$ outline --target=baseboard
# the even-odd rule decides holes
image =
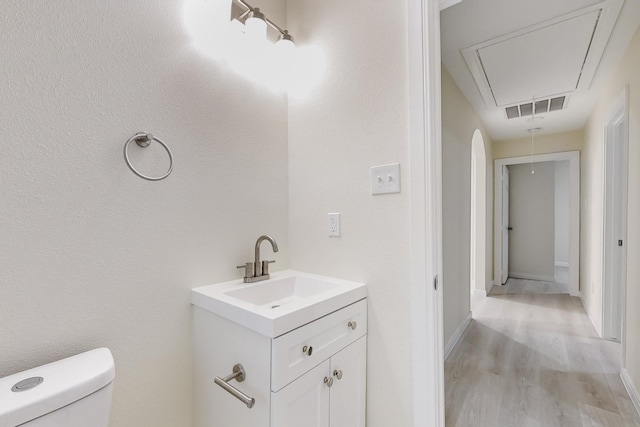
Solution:
[[[639,415],[640,413],[640,396],[631,379],[626,369],[622,368],[620,374],[623,383],[632,401],[634,407]]]
[[[588,306],[585,302],[584,293],[583,295],[580,291],[579,297],[587,315],[587,316],[592,324],[597,334],[600,338],[604,338],[600,327],[597,325],[592,316],[592,314],[588,307]]]
[[[476,296],[485,296],[485,298],[487,294],[486,290],[478,289],[473,289],[473,295]]]
[[[494,284],[490,284],[490,286],[489,290],[477,289],[473,289],[473,295],[476,296],[481,296],[485,297],[488,296],[492,289],[495,285]]]
[[[461,2],[463,0],[440,0],[439,3],[439,10],[441,11],[456,4]]]
[[[472,318],[472,314],[470,311],[467,316],[463,322],[455,332],[449,341],[445,349],[444,359],[446,360],[462,337],[466,329],[470,323]]]
[[[551,282],[555,282],[555,277],[553,276],[546,276],[523,273],[511,272],[509,274],[510,279],[511,278],[524,279],[529,280],[544,281]]]
[[[556,261],[555,264],[556,267],[564,267],[568,268],[569,267],[569,263],[568,262]]]
[[[569,290],[569,295],[571,296],[580,298],[583,301],[583,297],[582,293],[580,291],[576,292],[575,292],[570,289]],[[584,306],[584,302],[583,302],[583,306]]]

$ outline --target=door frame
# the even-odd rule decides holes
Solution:
[[[570,203],[569,222],[570,226],[569,235],[569,280],[568,289],[571,296],[580,296],[579,274],[580,242],[580,151],[575,151],[562,152],[498,159],[494,160],[494,273],[494,285],[499,285],[501,268],[502,252],[501,225],[502,199],[502,166],[552,161],[569,161],[569,185]]]
[[[602,286],[602,322],[601,329],[603,338],[611,339],[606,326],[611,313],[607,309],[607,292],[610,288],[607,284],[607,250],[612,248],[605,243],[612,218],[608,216],[607,197],[608,177],[609,144],[616,142],[611,140],[609,130],[622,124],[622,139],[621,144],[623,164],[621,192],[623,196],[622,207],[622,219],[623,249],[621,254],[623,267],[621,274],[622,285],[620,291],[619,297],[621,324],[620,342],[622,343],[622,367],[626,366],[625,356],[626,342],[626,308],[625,304],[627,288],[627,279],[626,272],[628,235],[627,234],[628,172],[629,128],[629,86],[627,84],[624,90],[619,94],[610,107],[608,115],[603,122],[603,221]]]
[[[508,203],[505,210],[505,200],[509,201],[510,177],[510,172],[507,166],[503,165],[501,169],[501,189],[502,187],[501,198],[500,225],[501,229],[500,238],[501,248],[500,271],[500,284],[505,285],[509,277],[508,255],[509,239],[509,218],[507,218],[507,222],[505,225],[505,212],[507,217],[510,215]],[[505,255],[505,241],[507,248],[507,252]],[[507,188],[507,192],[505,194],[505,187]],[[505,186],[505,176],[507,177]]]
[[[470,232],[471,230],[470,278],[470,294],[478,294],[486,296],[487,292],[487,255],[487,231],[487,169],[485,143],[484,138],[480,129],[476,129],[473,134],[471,142],[471,223]]]
[[[410,217],[411,231],[411,265],[410,269],[412,341],[412,390],[405,390],[412,404],[414,426],[444,427],[444,355],[443,332],[443,297],[442,286],[437,285],[438,277],[442,277],[442,184],[441,73],[440,6],[438,0],[421,0],[407,2],[408,39],[408,68],[409,134],[411,202]]]

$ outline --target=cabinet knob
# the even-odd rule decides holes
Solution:
[[[333,376],[340,380],[342,379],[343,373],[341,370],[334,370],[333,372]]]
[[[313,347],[311,346],[307,346],[305,345],[302,350],[304,352],[302,353],[306,353],[309,356],[311,356],[313,351]]]
[[[357,327],[357,322],[355,321],[351,321],[349,322],[348,323],[348,327],[352,329],[353,330],[355,330]]]
[[[333,383],[333,379],[329,377],[324,377],[324,384],[326,384],[328,388],[332,387]]]

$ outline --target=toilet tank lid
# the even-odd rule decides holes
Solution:
[[[115,368],[113,358],[109,348],[99,348],[84,353],[11,375],[0,379],[0,426],[12,426],[21,424],[51,412],[83,398],[111,383],[115,376]],[[42,377],[43,381],[35,387],[22,391],[12,391],[13,387],[22,381],[34,377]],[[33,380],[31,385],[39,381]]]

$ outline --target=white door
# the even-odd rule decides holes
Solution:
[[[505,284],[508,278],[509,270],[509,191],[509,170],[507,166],[503,166],[502,175],[502,242],[501,283]]]
[[[323,381],[330,378],[330,360],[322,363],[279,391],[272,393],[271,427],[329,427],[329,403],[330,387]]]
[[[330,390],[330,427],[365,427],[366,423],[366,336],[364,336],[335,355],[331,359],[331,373],[334,380],[333,385]]]
[[[606,127],[605,132],[605,195],[604,254],[603,301],[603,337],[615,341],[620,341],[622,337],[622,302],[626,265],[626,190],[627,168],[624,123],[621,117],[613,119]]]

